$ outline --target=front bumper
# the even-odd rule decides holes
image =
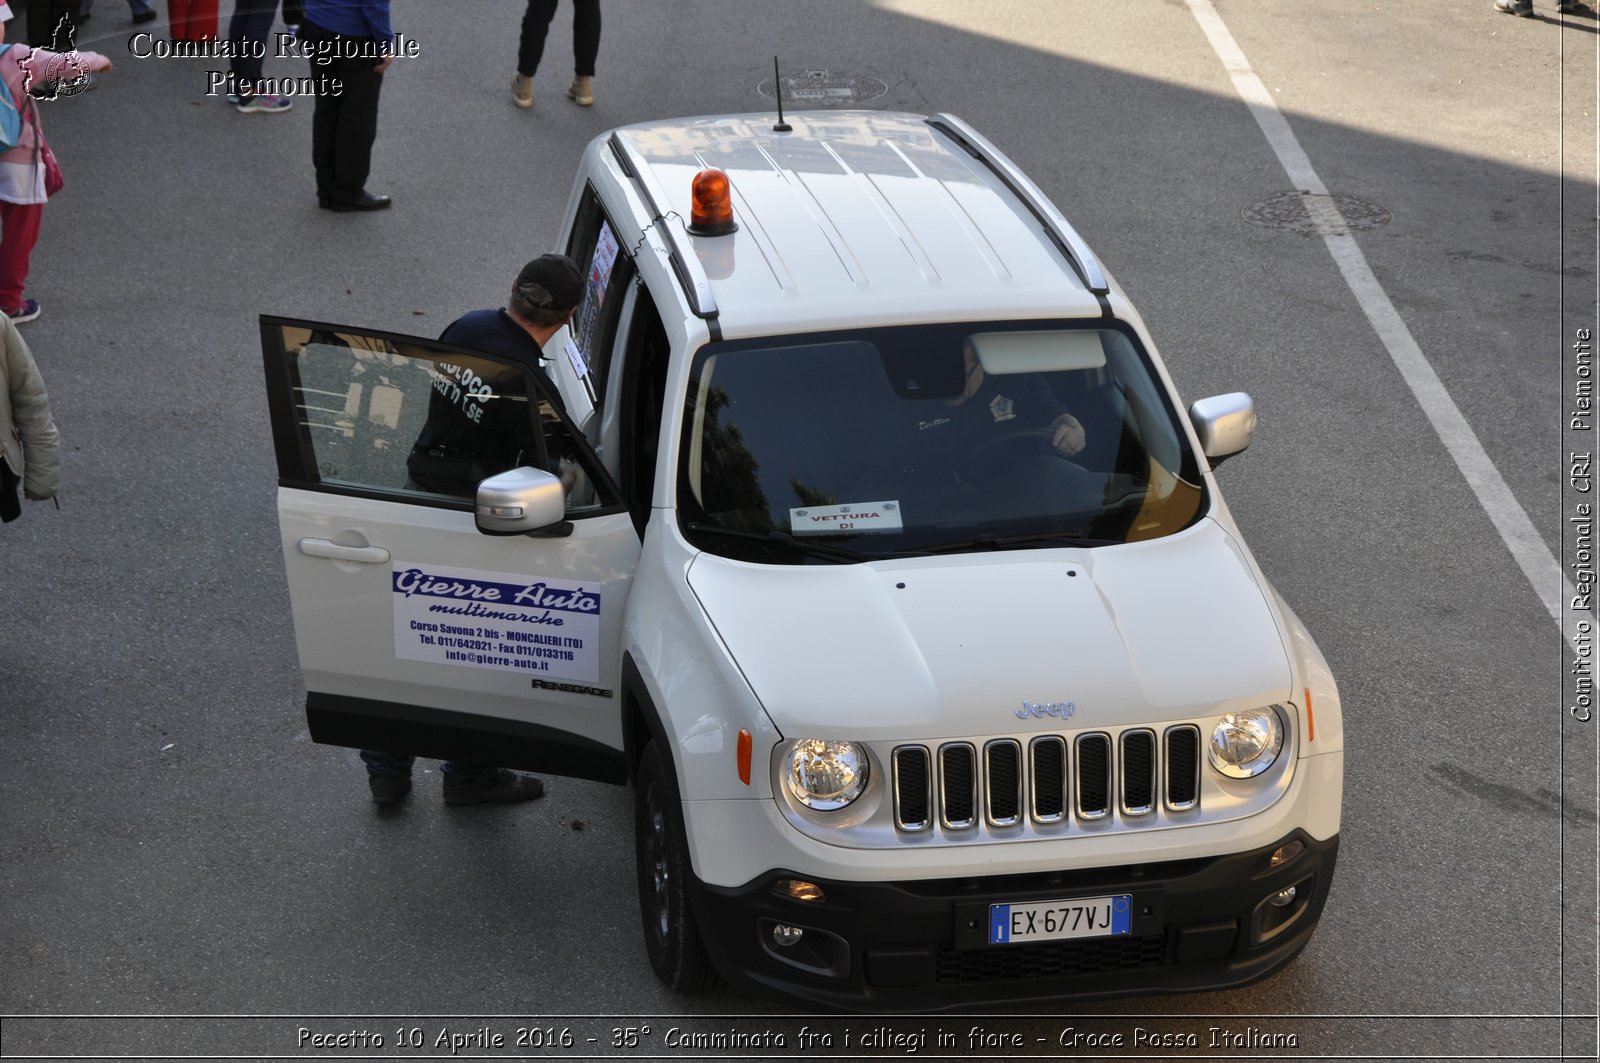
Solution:
[[[1338,834],[1321,843],[1298,829],[1270,846],[1227,856],[1094,869],[910,882],[842,882],[776,870],[738,887],[709,886],[694,878],[694,903],[706,946],[724,977],[745,988],[772,991],[839,1008],[867,1011],[929,1011],[986,1003],[1092,998],[1219,989],[1249,984],[1283,967],[1306,945],[1321,914],[1334,871]],[[1023,903],[1107,895],[1131,895],[1131,932],[1123,936],[990,946],[985,939],[990,903]],[[798,901],[773,890],[782,879],[806,880],[823,888],[823,901]],[[1272,851],[1293,840],[1304,847],[1297,857],[1275,869],[1268,866]],[[803,928],[799,942],[783,947],[774,940],[774,926]],[[1281,908],[1266,900],[1293,885],[1296,898]]]

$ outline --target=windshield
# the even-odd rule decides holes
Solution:
[[[1169,535],[1191,524],[1205,508],[1203,481],[1171,407],[1132,337],[1119,329],[1071,323],[1003,323],[901,327],[707,345],[698,353],[690,377],[679,476],[679,519],[690,542],[721,555],[771,563],[838,562],[949,551],[1122,543]]]

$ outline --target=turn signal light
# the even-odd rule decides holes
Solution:
[[[742,783],[746,785],[750,785],[753,742],[752,734],[746,729],[741,729],[738,734],[737,743],[737,765],[738,775]]]
[[[693,180],[691,218],[688,230],[694,236],[720,236],[735,232],[738,227],[734,220],[731,199],[731,186],[727,176],[722,170],[708,169],[698,173]]]
[[[1304,850],[1304,844],[1298,840],[1293,840],[1280,847],[1273,852],[1269,860],[1269,869],[1275,869],[1296,859]]]
[[[825,900],[825,895],[822,887],[809,881],[789,879],[783,879],[774,884],[773,890],[775,894],[794,900],[805,902],[819,902]]]

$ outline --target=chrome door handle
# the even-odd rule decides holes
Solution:
[[[374,546],[360,547],[343,546],[325,539],[307,537],[299,540],[298,546],[301,552],[309,556],[339,560],[378,564],[386,563],[391,559],[388,549]]]

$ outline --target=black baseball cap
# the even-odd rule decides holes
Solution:
[[[518,274],[515,285],[518,294],[532,305],[543,310],[564,311],[577,306],[583,295],[583,275],[572,259],[563,254],[545,254],[527,263]]]

